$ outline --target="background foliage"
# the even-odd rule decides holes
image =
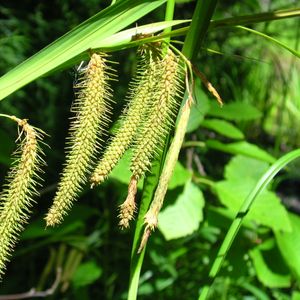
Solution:
[[[235,28],[223,28],[209,31],[195,65],[212,81],[226,103],[222,110],[197,79],[195,86],[195,104],[192,109],[186,140],[170,184],[164,208],[159,217],[159,229],[150,239],[140,279],[139,299],[183,299],[198,298],[199,290],[206,282],[210,265],[230,224],[242,202],[269,165],[284,153],[300,146],[300,98],[299,61],[289,53],[258,37]],[[54,282],[56,265],[63,269],[60,287],[51,299],[126,299],[133,229],[123,232],[117,226],[117,208],[126,196],[129,177],[127,155],[121,162],[108,181],[96,189],[83,191],[80,199],[61,227],[44,230],[43,217],[51,203],[64,159],[64,140],[71,115],[69,109],[74,97],[73,84],[77,77],[75,67],[37,80],[16,92],[0,103],[1,113],[14,114],[21,118],[28,118],[33,125],[41,128],[49,134],[46,141],[50,148],[45,147],[48,165],[45,169],[45,183],[30,222],[21,238],[0,288],[1,295],[24,292],[34,286],[41,291],[47,288]],[[255,203],[235,241],[220,275],[213,285],[212,299],[300,299],[300,271],[299,162],[296,162],[278,176]],[[0,73],[3,74],[63,34],[110,4],[106,1],[69,1],[35,2],[31,1],[13,2],[0,5]],[[296,1],[257,1],[224,1],[219,3],[213,19],[295,7]],[[277,39],[294,49],[298,49],[300,29],[299,17],[257,24],[252,27]],[[113,52],[112,59],[118,62],[119,81],[113,85],[116,102],[114,120],[120,113],[129,78],[135,71],[135,49]],[[11,162],[10,156],[14,148],[15,127],[1,119],[0,138],[0,177],[2,181]],[[191,1],[177,1],[175,19],[191,18],[195,3]],[[138,25],[164,20],[163,7],[141,19]]]

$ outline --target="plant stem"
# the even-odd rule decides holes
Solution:
[[[167,150],[169,143],[169,138],[165,143],[164,151],[161,154],[153,163],[151,168],[151,172],[148,173],[145,179],[142,196],[139,212],[136,224],[133,243],[131,255],[130,276],[128,296],[127,299],[130,300],[135,300],[137,297],[138,287],[141,269],[143,263],[146,247],[142,251],[138,256],[137,253],[139,245],[143,232],[144,217],[149,207],[151,202],[158,183],[160,174],[162,169],[164,159],[166,155]]]
[[[132,251],[131,255],[130,276],[128,296],[127,300],[135,300],[137,297],[140,274],[144,258],[146,247],[144,247],[139,255],[137,255],[138,247],[143,233],[144,217],[149,207],[154,195],[157,186],[164,162],[167,150],[169,143],[169,136],[168,136],[165,143],[164,147],[164,151],[154,160],[151,168],[151,172],[146,176],[144,183],[142,198],[135,230]],[[168,0],[165,15],[165,21],[169,21],[173,19],[175,4],[175,0]],[[163,32],[168,33],[171,31],[171,28],[168,28]],[[170,37],[166,41],[168,44],[170,41]]]
[[[201,47],[206,33],[209,27],[210,21],[216,6],[218,0],[210,0],[208,1],[198,1],[193,15],[192,22],[189,28],[189,30],[186,36],[182,52],[186,57],[192,61],[195,59]]]
[[[165,15],[165,21],[171,21],[173,20],[175,5],[175,0],[169,0],[167,3]],[[164,33],[167,34],[171,32],[172,31],[172,27],[171,27],[164,29]],[[170,41],[170,37],[167,37],[165,40],[166,43],[168,44]]]

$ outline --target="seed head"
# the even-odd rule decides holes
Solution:
[[[4,274],[4,270],[18,238],[19,233],[27,222],[30,213],[30,209],[34,201],[32,196],[37,195],[36,187],[40,178],[37,173],[41,172],[40,168],[44,163],[40,155],[43,154],[37,142],[43,137],[33,127],[28,124],[26,120],[22,120],[12,117],[16,121],[17,121],[22,130],[18,139],[20,142],[19,146],[15,154],[16,158],[10,171],[6,179],[6,183],[4,189],[0,195],[0,277]]]
[[[96,152],[99,147],[99,133],[103,133],[107,127],[109,119],[111,96],[111,90],[108,82],[110,77],[114,75],[111,70],[107,65],[104,55],[93,54],[89,63],[86,69],[83,73],[81,81],[74,87],[80,89],[77,95],[75,102],[72,107],[72,110],[76,115],[71,122],[66,153],[66,161],[54,200],[53,204],[45,218],[48,226],[53,226],[60,223],[78,196],[78,194],[81,190],[83,185],[87,180],[87,176],[91,169],[91,165]]]

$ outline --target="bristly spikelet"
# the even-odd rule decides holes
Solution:
[[[37,181],[40,177],[36,174],[40,172],[40,168],[43,163],[41,156],[42,152],[39,147],[38,142],[41,138],[41,135],[31,126],[24,120],[20,120],[14,117],[12,117],[22,128],[22,136],[24,133],[24,138],[20,136],[22,139],[19,147],[15,154],[17,158],[7,177],[5,186],[0,196],[0,278],[4,273],[6,264],[17,241],[19,232],[22,230],[28,219],[33,201],[32,197],[37,194],[36,187],[38,185]]]
[[[107,66],[104,55],[93,54],[80,82],[75,87],[80,89],[74,104],[71,110],[77,114],[72,120],[70,127],[70,134],[68,142],[65,167],[64,167],[53,204],[45,218],[47,226],[53,226],[60,223],[76,199],[91,170],[91,165],[96,152],[99,147],[99,133],[103,133],[108,126],[111,100],[111,89],[108,82],[111,77],[114,76],[111,69]]]
[[[136,75],[130,84],[129,92],[127,96],[128,105],[124,110],[120,118],[121,120],[121,124],[115,135],[111,140],[96,168],[92,175],[90,180],[93,186],[99,184],[104,181],[112,170],[116,165],[124,153],[129,147],[136,134],[138,126],[146,117],[147,108],[151,99],[151,92],[154,87],[154,81],[153,77],[156,67],[155,60],[157,60],[157,53],[153,53],[150,49],[146,48],[145,50],[139,49],[140,60],[138,64]]]
[[[133,156],[130,167],[132,175],[128,190],[128,196],[120,208],[120,225],[125,228],[129,226],[129,222],[133,217],[135,206],[135,195],[137,191],[137,183],[140,178],[144,176],[145,172],[150,168],[153,156],[159,151],[170,128],[174,123],[178,106],[175,97],[181,94],[182,81],[180,76],[181,72],[181,67],[179,63],[179,58],[169,49],[164,58],[155,63],[160,66],[155,71],[154,87],[151,93],[151,100],[148,105],[147,116],[139,130],[138,134],[133,147]]]

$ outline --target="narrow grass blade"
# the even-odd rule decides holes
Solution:
[[[228,231],[213,263],[211,269],[209,273],[209,277],[211,284],[212,284],[217,275],[228,252],[237,234],[245,216],[246,216],[255,200],[267,186],[279,171],[283,169],[287,164],[299,158],[300,158],[300,149],[298,149],[288,153],[276,161],[267,171],[260,179],[254,189],[253,189],[245,200],[236,216],[231,225]],[[205,285],[202,289],[201,293],[198,300],[202,300],[207,299],[208,295],[211,285]]]
[[[283,43],[274,38],[267,35],[256,30],[251,29],[243,26],[237,25],[239,26],[235,26],[235,28],[241,29],[255,34],[264,38],[268,40],[285,49],[297,57],[300,58],[300,52],[297,51],[289,47]]]
[[[298,17],[300,16],[300,8],[291,8],[293,9],[280,10],[276,11],[266,12],[248,15],[240,16],[233,17],[224,19],[216,20],[211,21],[209,29],[220,28],[231,26],[242,25],[253,24],[263,22],[278,20],[287,18]]]
[[[103,40],[97,40],[90,45],[90,48],[95,51],[105,52],[109,52],[121,50],[128,48],[137,47],[142,44],[156,41],[162,38],[160,36],[146,37],[142,39],[136,40],[132,40],[132,37],[138,34],[147,34],[151,35],[170,27],[178,25],[184,23],[190,22],[190,20],[175,20],[173,21],[166,21],[153,23],[136,27],[119,32],[108,37]],[[71,67],[75,65],[84,60],[89,60],[89,52],[83,52],[60,65],[45,75],[46,76],[52,73],[66,69]]]
[[[32,81],[42,76],[58,66],[85,51],[91,48],[97,40],[100,45],[108,37],[134,22],[146,14],[163,4],[167,0],[123,0],[103,10],[78,26],[33,56],[25,61],[9,72],[0,78],[0,100]]]

